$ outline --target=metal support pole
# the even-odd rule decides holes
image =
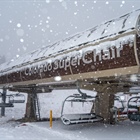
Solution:
[[[4,87],[3,89],[2,98],[2,102],[3,104],[6,103],[6,95],[7,91]],[[5,107],[1,107],[1,116],[5,116]]]
[[[52,110],[50,110],[50,128],[52,128]]]
[[[118,121],[117,116],[117,108],[115,108],[115,123],[119,122]]]
[[[38,97],[37,98],[36,88],[34,87],[31,89],[32,93],[28,93],[28,97],[26,107],[26,115],[25,115],[27,119],[32,120],[40,120],[40,111]]]

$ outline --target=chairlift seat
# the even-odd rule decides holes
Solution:
[[[92,102],[96,99],[83,99],[78,98],[74,99],[66,100],[68,102]]]
[[[128,118],[132,121],[140,121],[140,117],[139,106],[137,103],[139,102],[140,96],[135,96],[137,97],[133,97],[129,99],[128,103],[127,107],[128,106],[127,112]],[[135,105],[131,104],[134,102],[137,104]]]
[[[17,93],[19,94],[13,94],[9,96],[9,103],[24,103],[25,101],[25,95],[21,94]]]
[[[0,107],[13,107],[15,106],[11,103],[0,103]]]
[[[129,112],[128,117],[131,121],[140,121],[140,114],[136,113],[133,114],[133,113],[130,114]]]
[[[63,113],[65,104],[65,102],[78,102],[76,103],[80,102],[78,103],[82,102],[80,103],[89,102],[93,102],[97,96],[94,97],[81,92],[78,86],[77,85],[78,92],[81,94],[76,94],[68,96],[63,102],[62,107],[61,114],[61,118],[62,122],[66,125],[74,124],[85,123],[91,123],[101,121],[104,119],[102,117],[97,115],[94,113],[83,113],[79,114],[81,113],[75,114],[65,114]]]
[[[102,117],[98,116],[94,113],[86,113],[84,114],[63,114],[61,117],[62,122],[66,125],[76,124],[87,123],[91,123],[101,121],[104,119]]]
[[[11,100],[8,102],[13,103],[24,103],[26,101],[24,100]]]
[[[133,109],[137,109],[139,108],[135,105],[128,105],[128,108]]]

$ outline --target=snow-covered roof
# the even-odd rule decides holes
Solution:
[[[38,61],[41,61],[48,58],[52,58],[61,54],[68,51],[72,51],[74,49],[81,48],[79,47],[89,43],[90,43],[94,44],[102,42],[108,39],[113,38],[121,34],[128,33],[133,31],[136,30],[136,26],[137,20],[140,14],[140,10],[137,10],[130,13],[120,17],[101,24],[92,28],[82,32],[74,35],[63,40],[57,42],[51,45],[44,47],[43,47],[28,54],[27,54],[15,59],[14,61],[7,62],[1,65],[0,68],[0,73],[7,72],[10,70],[18,68],[26,65],[31,64]]]

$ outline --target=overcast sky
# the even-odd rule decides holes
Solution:
[[[11,60],[14,57],[18,57],[25,54],[30,52],[40,47],[48,45],[72,35],[78,32],[80,32],[95,26],[101,23],[112,19],[132,11],[140,8],[140,0],[100,0],[102,1],[96,0],[0,0],[0,45],[1,55],[5,55],[7,60]]]

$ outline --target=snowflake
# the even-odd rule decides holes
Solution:
[[[108,0],[107,2],[106,0],[106,4],[109,4]]]
[[[76,1],[73,3],[77,6],[78,6],[77,3],[77,1]]]
[[[50,18],[48,15],[47,19],[49,20]]]
[[[50,0],[46,0],[46,3],[50,3]]]
[[[20,39],[20,42],[24,42],[24,40],[22,39]]]
[[[61,81],[62,78],[60,76],[56,76],[55,78],[54,76],[54,80],[57,81]]]
[[[19,27],[20,29],[21,25],[20,22],[19,24],[18,22],[17,27]]]
[[[125,4],[125,1],[122,1],[122,4]]]

